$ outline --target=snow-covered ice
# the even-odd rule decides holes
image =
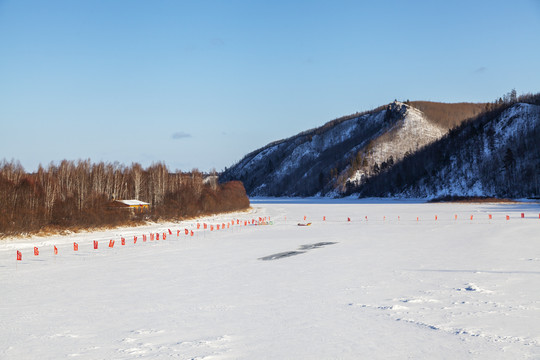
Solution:
[[[196,231],[195,221],[28,239],[4,239],[0,243],[0,359],[50,359],[69,358],[92,359],[173,358],[188,359],[496,359],[540,358],[540,207],[537,203],[511,204],[429,204],[393,201],[335,202],[320,200],[304,203],[296,201],[254,202],[251,213],[230,214],[200,220],[213,225],[237,219],[270,217],[274,226],[235,226],[221,231]],[[140,235],[170,230],[175,232],[165,240],[142,242]],[[176,229],[194,229],[195,236],[176,235]],[[23,261],[16,262],[16,250],[23,252]],[[115,248],[107,248],[108,239],[116,239]],[[40,256],[33,256],[32,247],[39,246]],[[92,240],[99,240],[99,250],[92,249]],[[73,242],[79,243],[79,252],[73,252]],[[119,245],[121,236],[126,237],[126,246]],[[59,254],[53,255],[53,245],[58,246]],[[312,226],[296,226],[309,221]],[[134,245],[133,235],[140,236]]]

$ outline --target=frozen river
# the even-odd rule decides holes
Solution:
[[[136,358],[225,359],[496,359],[540,358],[540,208],[538,204],[431,204],[391,201],[340,202],[277,200],[255,200],[251,212],[231,214],[178,223],[155,224],[139,227],[30,239],[7,239],[0,241],[0,359],[132,359]],[[270,220],[274,225],[244,226],[244,222],[260,218]],[[202,224],[230,224],[225,230],[203,231]],[[167,239],[150,241],[149,233],[167,234]],[[16,261],[16,250],[22,251],[23,261]],[[39,247],[39,256],[33,256],[33,246]],[[99,249],[93,250],[93,240],[99,241]],[[107,247],[110,239],[115,240],[114,248]],[[194,231],[194,236],[186,236],[184,230]],[[75,241],[80,250],[73,251]]]

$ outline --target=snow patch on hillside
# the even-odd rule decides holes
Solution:
[[[497,139],[496,143],[498,147],[505,146],[512,136],[517,136],[519,132],[523,132],[530,128],[538,119],[538,115],[540,112],[540,107],[535,105],[519,103],[504,111],[500,118],[500,119],[495,126],[495,131]]]
[[[279,145],[275,145],[275,146],[270,147],[260,152],[254,157],[245,165],[245,169],[249,171],[250,166],[260,161],[274,152],[279,149]]]
[[[403,118],[394,123],[389,129],[385,129],[379,137],[373,140],[370,147],[363,149],[364,155],[368,160],[368,167],[361,170],[357,170],[352,177],[347,178],[347,182],[358,185],[360,180],[370,176],[374,165],[380,166],[384,162],[388,162],[391,157],[393,162],[401,160],[407,153],[411,154],[425,146],[445,136],[446,130],[430,122],[421,111],[399,102],[394,102],[391,106],[397,108],[393,111],[398,111],[403,114]]]
[[[426,145],[441,138],[446,133],[443,129],[433,124],[427,120],[422,112],[411,107],[407,106],[406,112],[403,120],[397,122],[388,133],[388,137],[381,138],[374,147],[372,151],[373,155],[372,159],[376,162],[381,163],[387,160],[391,155],[395,160],[399,160],[405,156],[406,152],[412,153]]]

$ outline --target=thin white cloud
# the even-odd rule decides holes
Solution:
[[[186,133],[182,131],[178,132],[176,132],[172,135],[172,139],[179,140],[179,139],[190,138],[192,137],[191,134]]]
[[[477,69],[473,72],[478,74],[480,73],[484,73],[487,69],[487,68],[482,66],[482,67],[477,68]]]
[[[225,43],[223,39],[219,37],[215,37],[215,38],[210,39],[210,44],[215,47],[220,47],[224,45]]]

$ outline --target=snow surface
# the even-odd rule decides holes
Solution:
[[[540,358],[540,224],[538,204],[431,204],[369,199],[362,202],[282,199],[273,202],[255,201],[251,213],[228,214],[199,220],[213,225],[237,219],[270,217],[274,226],[239,226],[212,232],[196,231],[195,221],[25,239],[0,240],[0,359],[131,359],[135,358],[228,359],[505,359]],[[142,242],[141,234],[168,232],[169,227],[174,232],[164,240]],[[195,230],[195,236],[176,235],[176,229]],[[23,252],[23,261],[16,262],[16,250]],[[92,250],[92,240],[99,240],[99,250]],[[116,240],[115,248],[107,248],[108,239]],[[33,256],[32,247],[39,246],[40,256]],[[79,251],[74,253],[72,242],[79,243]],[[120,246],[121,237],[126,237],[126,246]],[[53,255],[53,245],[58,246],[59,254]],[[296,226],[311,221],[312,226]],[[140,237],[133,245],[133,235]]]
[[[143,202],[139,200],[116,200],[117,202],[122,203],[129,206],[135,206],[146,205],[150,205],[149,203]]]

